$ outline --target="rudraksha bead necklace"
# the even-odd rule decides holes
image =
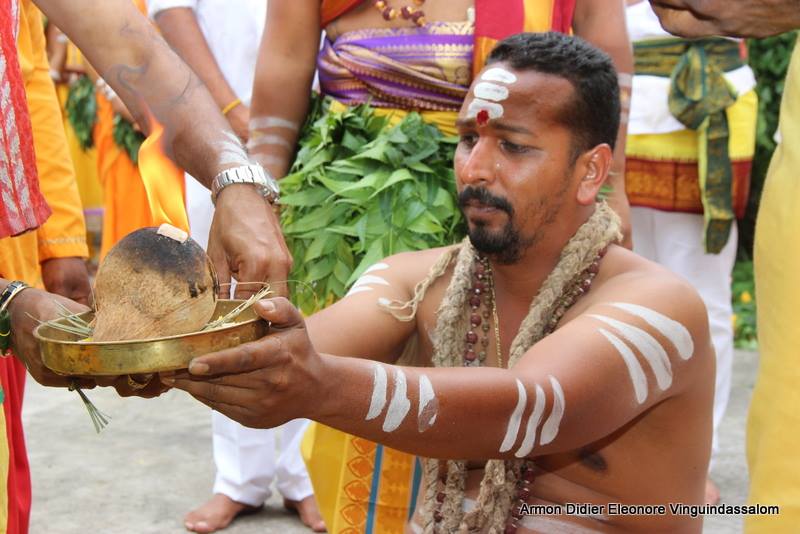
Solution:
[[[424,13],[420,8],[425,2],[425,0],[412,0],[417,7],[409,5],[404,6],[399,10],[389,6],[386,0],[374,0],[373,5],[381,14],[386,21],[391,21],[401,17],[406,20],[410,20],[420,27],[426,25],[426,21]]]
[[[494,322],[495,346],[499,368],[504,368],[501,350],[499,325],[492,269],[488,259],[481,255],[477,255],[469,297],[467,301],[470,309],[469,319],[470,328],[465,335],[466,347],[463,360],[463,366],[480,366],[486,359],[486,351],[489,343],[488,334],[491,327],[489,323],[490,318]],[[579,298],[590,290],[593,281],[599,271],[600,262],[608,249],[602,249],[592,262],[565,290],[545,328],[544,335],[552,333],[565,313]],[[522,504],[526,504],[532,493],[531,488],[535,478],[533,461],[525,460],[522,465],[517,482],[515,499],[509,514],[504,534],[516,534],[521,517]],[[441,491],[437,493],[433,519],[438,525],[442,520],[441,507],[446,495]],[[446,483],[446,475],[440,482]],[[478,327],[483,335],[479,335]]]

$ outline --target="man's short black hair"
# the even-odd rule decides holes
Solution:
[[[614,148],[620,121],[620,103],[618,78],[611,59],[607,54],[580,38],[553,32],[540,33],[521,33],[508,37],[497,44],[487,59],[487,64],[504,62],[517,71],[531,70],[564,78],[570,82],[575,90],[573,101],[560,111],[558,121],[572,131],[574,157],[604,142]]]

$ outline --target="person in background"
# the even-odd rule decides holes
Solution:
[[[17,236],[0,239],[0,278],[20,280],[28,284],[71,299],[84,305],[89,304],[91,288],[85,260],[88,256],[86,233],[79,194],[65,136],[58,102],[48,63],[41,14],[30,1],[26,0],[19,5],[19,27],[16,42],[26,101],[30,117],[35,155],[35,165],[38,172],[41,191],[53,214],[36,230]],[[0,440],[0,464],[8,466],[7,477],[1,480],[5,487],[0,493],[7,498],[0,505],[0,517],[5,517],[5,531],[14,534],[27,532],[31,502],[31,481],[21,417],[27,371],[22,361],[16,358],[0,358],[0,384],[2,388],[5,431]]]
[[[800,465],[797,461],[797,451],[800,447],[800,416],[797,384],[800,380],[800,367],[797,356],[800,339],[798,303],[800,299],[800,212],[796,209],[800,200],[800,182],[796,171],[800,166],[800,47],[795,46],[785,83],[777,137],[780,141],[774,153],[764,187],[757,217],[754,258],[760,362],[748,417],[747,446],[750,485],[749,502],[780,505],[780,515],[745,517],[745,531],[754,533],[791,532],[800,524]],[[651,0],[652,5],[662,24],[668,32],[690,38],[718,35],[760,38],[800,28],[800,10],[794,0],[773,0],[758,2],[751,0]]]
[[[85,0],[39,0],[34,3],[77,44],[113,89],[123,98],[135,117],[143,118],[150,112],[166,127],[165,145],[176,160],[206,184],[214,187],[217,209],[211,239],[218,271],[261,280],[273,275],[285,280],[290,258],[281,255],[282,237],[267,202],[275,196],[266,192],[266,180],[235,184],[228,176],[246,168],[255,173],[243,148],[201,84],[127,0],[108,0],[101,3]],[[58,108],[44,53],[41,17],[27,1],[10,0],[0,7],[0,90],[4,96],[0,101],[0,195],[4,196],[0,211],[0,240],[16,236],[36,240],[35,230],[43,226],[52,212],[40,186],[34,143],[39,144],[31,118],[40,108],[27,102],[29,97],[48,94],[54,126],[47,133],[61,132],[59,139],[41,150],[65,164],[69,162]],[[32,329],[42,320],[54,319],[61,313],[56,301],[73,311],[84,311],[86,307],[72,300],[28,287],[23,280],[8,281],[0,279],[0,341],[4,354],[9,348],[35,379],[46,385],[89,387],[92,382],[61,378],[43,367]],[[7,372],[4,395],[7,400],[0,422],[8,440],[0,440],[0,530],[24,533],[27,529],[26,482],[15,477],[25,457],[12,447],[22,439],[19,421],[14,421],[11,407],[21,395],[21,367],[2,364]],[[77,249],[64,258],[81,271],[77,277],[66,265],[55,270],[55,276],[43,275],[45,285],[70,294],[74,298],[88,300],[88,281],[85,276],[85,230],[80,222],[62,235],[75,236]],[[40,51],[28,75],[44,76],[49,84],[46,88],[26,94],[26,58],[24,54],[26,32],[37,25],[39,31],[26,34],[41,40]],[[2,265],[5,270],[15,261],[36,269],[40,264],[16,254]],[[78,198],[73,179],[65,193]],[[115,384],[123,395],[131,392]],[[30,250],[38,250],[39,242],[34,242]]]
[[[187,530],[198,532],[213,532],[224,528],[238,515],[258,510],[269,497],[271,484],[275,481],[286,507],[297,510],[302,521],[313,530],[324,531],[324,525],[317,510],[310,481],[300,453],[299,441],[307,425],[307,420],[292,421],[277,429],[255,430],[245,428],[214,410],[212,414],[213,444],[216,473],[212,499],[185,515],[184,523]],[[245,142],[248,136],[249,109],[256,61],[267,9],[266,3],[260,0],[148,0],[148,13],[165,39],[205,84],[218,107],[225,116],[234,132]],[[187,174],[185,179],[186,205],[190,235],[205,248],[214,210],[207,189]],[[280,438],[281,454],[276,453],[276,438]]]
[[[719,450],[717,429],[724,415],[730,393],[734,350],[731,293],[731,274],[737,254],[737,218],[743,218],[747,203],[758,111],[754,74],[747,63],[742,42],[724,38],[710,38],[694,41],[675,38],[662,29],[648,1],[629,0],[626,12],[628,29],[634,44],[635,71],[626,149],[626,188],[631,207],[633,250],[644,257],[661,264],[690,282],[700,294],[707,308],[717,362],[714,413],[714,454]],[[715,505],[719,500],[719,491],[709,477],[705,501]],[[711,73],[703,84],[701,80],[703,66],[696,60],[702,53]],[[702,89],[702,100],[690,102],[688,95]],[[708,153],[707,163],[701,162],[700,153]]]

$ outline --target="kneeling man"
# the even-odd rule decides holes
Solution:
[[[694,290],[666,270],[614,244],[619,236],[619,221],[604,203],[595,201],[609,171],[620,112],[617,79],[609,57],[579,39],[557,34],[520,34],[501,41],[474,82],[461,111],[455,169],[460,205],[469,226],[469,238],[454,247],[395,255],[370,267],[341,301],[306,320],[283,298],[258,302],[259,314],[273,323],[274,332],[260,341],[194,359],[188,373],[162,378],[166,383],[185,390],[216,410],[252,427],[274,427],[299,416],[423,457],[424,481],[408,532],[542,532],[596,530],[701,532],[701,519],[671,514],[668,503],[702,504],[710,448],[714,363],[704,306]],[[622,505],[664,505],[666,509],[635,507],[631,516]],[[554,506],[568,503],[595,504],[581,509]]]

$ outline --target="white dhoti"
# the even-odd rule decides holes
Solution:
[[[271,486],[274,481],[280,494],[287,499],[297,501],[304,499],[314,492],[300,450],[300,442],[309,421],[304,419],[292,420],[277,428],[265,430],[245,427],[217,412],[212,412],[214,459],[217,470],[213,492],[225,495],[238,502],[252,506],[260,506],[271,496]],[[203,248],[207,248],[208,237],[213,213],[209,190],[186,174],[186,203],[191,235]]]
[[[716,386],[714,399],[712,457],[718,450],[717,428],[726,410],[730,393],[733,357],[733,336],[731,292],[731,273],[735,262],[738,238],[737,227],[733,225],[727,244],[719,254],[706,254],[703,245],[703,215],[663,211],[642,207],[632,207],[631,211],[634,251],[638,254],[662,265],[685,279],[697,290],[704,302],[708,311],[710,331],[716,354]]]

